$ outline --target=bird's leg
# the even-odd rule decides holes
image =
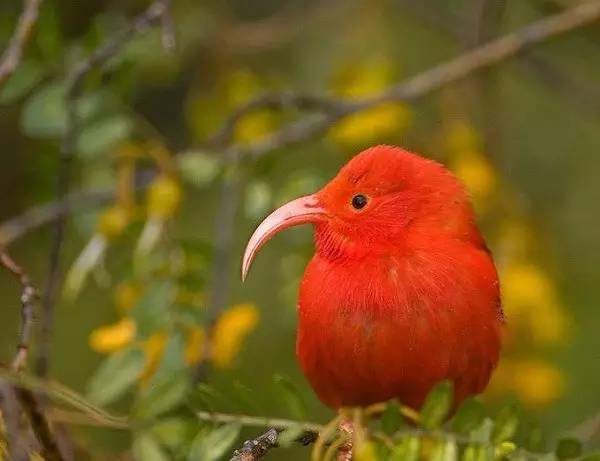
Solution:
[[[352,419],[345,417],[340,422],[339,426],[339,430],[343,435],[345,440],[338,449],[337,457],[337,461],[351,461],[352,457],[354,432],[354,428]]]

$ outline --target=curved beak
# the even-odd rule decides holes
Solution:
[[[324,219],[326,215],[325,210],[319,206],[319,201],[315,195],[309,195],[294,200],[287,203],[276,210],[264,219],[252,235],[246,247],[243,257],[241,275],[244,282],[252,262],[256,254],[265,243],[278,232],[284,229],[301,224],[312,223],[316,223]]]

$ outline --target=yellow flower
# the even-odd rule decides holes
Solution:
[[[402,133],[409,124],[411,115],[409,110],[406,106],[396,103],[386,103],[381,105],[346,117],[332,127],[330,134],[331,138],[337,143],[345,145],[354,145],[362,143],[372,142],[379,137]]]
[[[140,297],[141,291],[140,287],[136,282],[127,281],[119,284],[116,288],[114,294],[114,301],[118,312],[124,315],[134,307]]]
[[[494,374],[487,393],[492,395],[507,392],[514,392],[523,403],[531,407],[543,407],[553,402],[563,394],[566,386],[564,376],[559,369],[543,360],[534,358],[527,358],[518,360],[505,359],[501,361],[499,366]]]
[[[535,246],[537,241],[534,229],[521,219],[508,219],[498,225],[499,231],[497,242],[495,246],[499,251],[500,257],[509,260],[519,258],[525,258]]]
[[[510,263],[501,272],[501,282],[503,294],[503,303],[507,318],[517,326],[526,329],[531,335],[534,342],[540,345],[554,344],[562,341],[565,337],[568,330],[569,321],[559,300],[558,295],[549,274],[543,270],[540,266],[529,263]]]
[[[344,118],[332,127],[330,134],[332,141],[345,146],[353,146],[364,143],[369,143],[386,136],[399,135],[410,125],[411,113],[407,105],[399,103],[385,103],[383,104]],[[373,95],[383,90],[394,81],[395,71],[390,62],[382,59],[375,59],[360,66],[350,66],[342,70],[335,80],[335,92],[339,95],[348,99],[362,99]]]
[[[213,330],[211,359],[214,365],[219,368],[227,368],[231,366],[236,356],[237,356],[246,337],[256,326],[258,322],[259,314],[255,306],[251,304],[238,304],[225,311],[218,319]]]
[[[115,205],[105,210],[100,216],[98,224],[98,233],[108,240],[114,239],[123,233],[123,232],[129,223],[130,217],[130,211],[121,205]]]
[[[464,152],[470,152],[479,150],[481,147],[481,138],[472,125],[462,120],[454,120],[445,131],[445,143],[452,155],[459,155]]]
[[[196,326],[189,329],[185,349],[185,362],[189,365],[196,365],[204,359],[205,349],[205,342],[206,338],[205,331],[201,326]]]
[[[274,117],[271,111],[265,110],[260,110],[244,116],[237,124],[234,131],[234,140],[242,144],[249,144],[264,137],[269,133],[273,131],[274,123]]]
[[[264,91],[262,83],[257,75],[247,70],[236,70],[230,74],[226,82],[225,94],[227,102],[230,108],[238,107],[259,94]],[[264,109],[250,113],[242,118],[237,124],[234,131],[234,141],[244,144],[248,144],[257,140],[263,137],[273,130],[275,122],[273,114],[270,110]]]
[[[117,351],[121,349],[132,342],[135,336],[136,330],[136,326],[132,319],[125,318],[114,324],[98,328],[91,333],[89,339],[90,347],[95,351],[102,354],[109,354]]]
[[[148,191],[147,196],[148,213],[150,217],[162,220],[172,217],[180,206],[182,199],[183,191],[178,181],[171,177],[164,175],[155,179],[151,184]]]
[[[497,183],[497,178],[496,173],[492,166],[485,156],[478,151],[464,151],[454,156],[451,166],[457,177],[461,180],[472,197],[476,207],[482,209],[486,202],[495,190]]]
[[[142,385],[147,383],[156,370],[163,355],[166,344],[168,340],[167,332],[161,331],[152,335],[145,340],[141,342],[141,347],[146,356],[146,365],[139,379]]]

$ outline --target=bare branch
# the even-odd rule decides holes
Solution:
[[[0,408],[4,424],[6,439],[8,444],[9,458],[14,461],[29,461],[28,447],[31,445],[28,439],[28,435],[22,426],[21,410],[15,390],[8,382],[0,379]]]
[[[0,251],[0,264],[10,272],[18,281],[21,286],[21,294],[20,298],[22,306],[21,312],[22,322],[17,347],[17,351],[12,363],[13,372],[20,372],[26,365],[33,328],[34,310],[34,305],[38,298],[37,291],[32,284],[30,278],[23,268],[14,261],[6,251]],[[16,395],[31,424],[33,431],[41,445],[41,451],[45,460],[59,461],[63,459],[47,420],[35,397],[31,391],[18,387],[14,389],[6,383],[2,383],[2,393],[4,400],[9,399]],[[11,428],[11,452],[20,459],[28,459],[23,457],[27,450],[22,447],[24,441],[23,430],[20,426],[20,412],[19,405],[15,402],[5,402],[4,407],[11,410],[6,416],[13,421],[7,422]]]
[[[279,436],[282,431],[276,428],[270,428],[267,432],[253,439],[244,442],[242,448],[235,450],[229,461],[256,461],[264,456],[273,448],[278,447]],[[315,442],[318,436],[318,433],[313,431],[306,431],[295,440],[297,442],[305,446]]]
[[[24,49],[28,41],[34,26],[37,20],[40,5],[43,0],[25,0],[23,9],[12,37],[0,60],[0,86],[4,83],[17,68],[21,60]]]
[[[12,367],[14,371],[20,371],[25,367],[27,360],[33,328],[34,310],[34,305],[38,298],[38,294],[29,277],[22,267],[17,264],[6,251],[0,251],[0,264],[10,272],[17,279],[21,286],[21,293],[20,297],[21,303],[21,315],[22,321],[17,348],[17,352],[12,363]]]
[[[236,109],[227,119],[221,128],[207,143],[209,146],[213,146],[218,148],[228,145],[232,142],[235,127],[239,121],[249,114],[264,109],[275,109],[284,110],[295,109],[306,110],[329,111],[335,110],[340,103],[334,99],[314,94],[286,91],[284,92],[269,92],[249,101]]]
[[[78,100],[80,96],[85,78],[92,70],[103,65],[129,43],[134,37],[143,33],[161,22],[169,12],[170,0],[155,0],[147,9],[132,20],[128,27],[100,46],[85,59],[77,64],[68,76],[67,107],[67,124],[61,148],[61,152],[57,182],[57,200],[60,204],[64,204],[70,188],[71,176],[71,166],[75,152],[79,126],[78,113]],[[42,301],[42,312],[38,359],[36,366],[37,373],[41,376],[45,376],[48,368],[48,360],[50,333],[53,322],[53,313],[60,280],[60,255],[62,248],[66,221],[65,217],[69,211],[67,207],[66,213],[58,213],[54,221],[54,235],[51,250],[47,284]]]
[[[600,93],[596,87],[587,82],[575,79],[571,73],[554,64],[534,50],[529,51],[517,56],[518,61],[524,69],[535,74],[543,83],[566,98],[570,103],[574,103],[584,110],[596,116],[600,113]],[[414,16],[430,26],[437,32],[441,31],[456,39],[464,38],[464,30],[470,31],[475,28],[456,15],[440,12],[434,1],[415,2],[407,0],[402,0],[401,5],[410,11]],[[494,2],[493,9],[497,8],[502,2]]]
[[[271,428],[265,433],[254,439],[245,441],[241,449],[234,451],[233,455],[230,459],[230,461],[256,461],[265,455],[269,450],[277,445],[279,433],[275,428]]]

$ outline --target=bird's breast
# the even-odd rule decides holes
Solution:
[[[332,407],[369,404],[397,397],[407,404],[418,406],[431,386],[440,379],[449,378],[460,380],[458,392],[466,394],[478,391],[485,384],[497,359],[499,347],[499,321],[494,311],[497,307],[497,286],[469,298],[468,290],[485,283],[460,273],[460,267],[441,271],[427,268],[427,261],[411,261],[388,257],[364,261],[360,265],[335,264],[316,255],[307,268],[300,290],[297,354],[305,374],[321,400]]]

